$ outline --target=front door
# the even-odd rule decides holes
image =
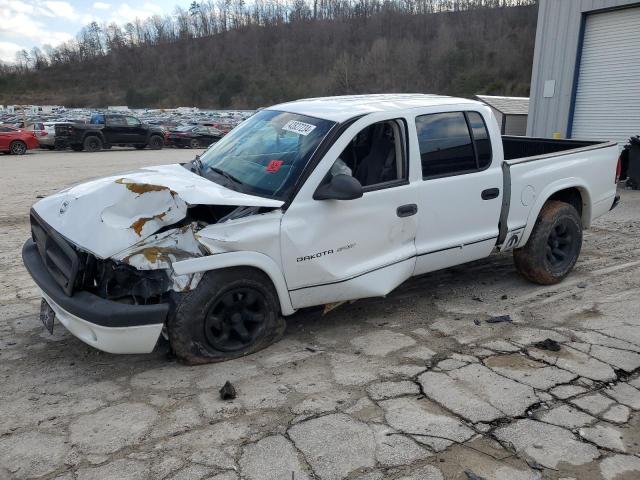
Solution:
[[[494,129],[494,138],[501,138],[495,122],[486,122],[478,111],[454,111],[441,113],[417,115],[411,126],[416,129],[417,149],[420,153],[423,187],[417,200],[419,225],[416,240],[417,257],[415,274],[420,274],[483,258],[489,255],[495,246],[498,234],[502,197],[502,172],[500,162],[502,151],[493,152],[487,125]]]
[[[380,113],[361,119],[348,128],[327,153],[307,180],[283,216],[281,251],[286,280],[294,308],[299,308],[352,299],[385,295],[413,274],[415,262],[415,238],[417,227],[415,187],[409,181],[409,164],[407,156],[406,119],[386,118]],[[353,175],[363,186],[363,197],[352,200],[314,200],[313,195],[318,186],[338,174]]]

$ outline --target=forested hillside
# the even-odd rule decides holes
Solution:
[[[537,9],[535,0],[362,0],[357,2],[340,0],[306,0],[264,1],[223,0],[194,3],[189,10],[176,9],[174,16],[157,17],[123,26],[90,24],[79,33],[75,41],[53,48],[20,52],[16,65],[0,65],[0,104],[26,103],[59,104],[70,106],[97,106],[114,105],[169,107],[183,105],[216,108],[253,108],[295,98],[337,94],[391,92],[424,92],[468,96],[476,94],[528,95],[534,44]]]

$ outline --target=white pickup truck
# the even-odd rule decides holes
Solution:
[[[163,333],[180,359],[190,363],[219,361],[255,352],[281,337],[287,316],[302,308],[387,294],[410,277],[489,256],[493,252],[514,250],[516,270],[539,285],[560,282],[572,269],[580,253],[583,229],[616,205],[618,148],[615,143],[502,137],[490,109],[479,102],[456,98],[417,95],[369,95],[310,99],[281,104],[259,111],[189,164],[151,167],[74,186],[37,202],[31,210],[32,237],[23,246],[24,263],[43,293],[41,320],[52,330],[54,318],[85,343],[112,353],[150,353]]]

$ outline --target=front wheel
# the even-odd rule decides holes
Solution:
[[[262,272],[248,268],[232,268],[212,271],[206,273],[195,290],[177,296],[174,310],[166,325],[171,346],[177,357],[189,364],[199,364],[223,361],[247,355],[263,349],[281,338],[285,329],[285,322],[279,312],[279,305],[276,293],[269,278]]]
[[[189,145],[191,149],[195,149],[200,147],[200,142],[196,139],[191,139]]]
[[[559,282],[567,276],[575,265],[581,250],[582,240],[582,224],[579,214],[573,206],[567,203],[559,201],[549,201],[543,206],[527,244],[523,247],[514,251],[515,266],[519,273],[532,282],[544,285],[551,285]]]
[[[10,153],[14,155],[22,155],[26,153],[27,149],[27,147],[25,143],[21,141],[18,140],[14,141],[10,144]]]

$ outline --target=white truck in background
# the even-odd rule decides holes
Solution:
[[[55,318],[82,341],[113,354],[151,352],[163,331],[178,357],[189,363],[220,361],[252,353],[269,345],[283,334],[286,316],[301,308],[387,294],[410,277],[480,259],[496,251],[514,251],[516,269],[534,283],[558,283],[572,270],[580,253],[583,229],[616,205],[618,147],[615,143],[502,137],[489,108],[479,102],[439,96],[398,94],[317,98],[286,103],[261,110],[189,164],[151,167],[78,185],[38,201],[31,210],[32,237],[23,248],[24,263],[43,293],[42,319],[51,329]]]

